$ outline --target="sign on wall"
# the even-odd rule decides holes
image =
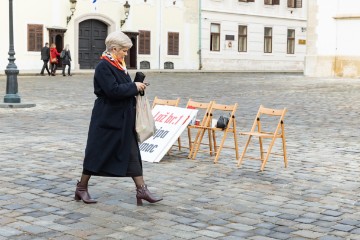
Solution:
[[[152,111],[154,117],[155,123],[157,130],[154,135],[139,145],[141,156],[143,161],[154,162],[160,162],[163,156],[167,153],[178,138],[186,128],[192,119],[196,117],[198,110],[162,105],[156,105]]]

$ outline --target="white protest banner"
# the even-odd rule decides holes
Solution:
[[[163,157],[167,153],[178,138],[186,128],[192,119],[196,117],[198,110],[162,105],[156,105],[152,111],[154,117],[155,123],[157,130],[154,135],[139,145],[141,156],[143,161],[154,162],[159,162]]]

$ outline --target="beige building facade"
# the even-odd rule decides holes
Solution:
[[[45,42],[56,43],[59,52],[68,43],[72,54],[72,69],[94,69],[105,47],[104,41],[108,33],[117,30],[122,30],[132,39],[133,45],[126,60],[128,68],[133,69],[223,70],[236,71],[303,71],[307,42],[306,36],[307,32],[306,25],[308,0],[127,0],[39,0],[25,1],[13,0],[15,61],[19,70],[40,70],[42,65],[40,58],[40,51]],[[0,69],[5,69],[8,62],[9,0],[1,1],[0,13],[3,17],[0,26],[6,37],[0,38]],[[129,11],[126,15],[125,5]]]
[[[360,77],[360,32],[357,30],[360,29],[360,1],[356,0],[335,0],[331,1],[325,0],[315,0],[309,2],[308,16],[308,45],[306,57],[304,74],[307,76],[320,77]]]

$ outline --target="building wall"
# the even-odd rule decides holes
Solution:
[[[264,5],[264,1],[246,2],[241,2],[230,0],[203,0],[201,24],[202,36],[201,46],[202,52],[202,69],[225,70],[269,71],[303,71],[304,65],[304,59],[306,51],[306,45],[299,44],[299,40],[306,40],[307,1],[303,0],[303,8],[287,8],[287,1],[281,0],[279,5]],[[221,25],[220,42],[220,52],[210,51],[210,27],[211,23],[217,23]],[[238,25],[247,25],[248,29],[248,47],[247,52],[239,52],[237,47],[238,45]],[[264,53],[264,27],[273,27],[273,49],[272,53]],[[295,54],[287,54],[287,29],[295,29]],[[225,35],[234,35],[235,38],[230,49],[225,40]]]
[[[95,4],[92,0],[78,0],[75,13],[68,25],[66,23],[66,17],[71,15],[69,0],[34,0],[30,1],[13,1],[14,27],[14,40],[16,63],[19,70],[40,70],[42,64],[39,51],[33,52],[27,51],[27,24],[43,24],[43,42],[49,42],[49,36],[48,27],[66,30],[64,37],[64,45],[69,44],[73,56],[72,69],[79,69],[78,55],[79,45],[78,38],[80,22],[90,19],[95,19],[104,22],[108,27],[108,33],[120,29],[124,31],[137,32],[140,30],[151,30],[151,55],[137,55],[137,66],[139,67],[141,61],[146,60],[150,62],[151,69],[164,69],[164,62],[169,61],[173,62],[176,69],[197,69],[198,65],[198,22],[199,15],[198,0],[177,0],[175,5],[173,0],[164,0],[160,1],[156,0],[132,0],[128,1],[130,5],[130,13],[127,20],[124,25],[120,28],[120,21],[125,18],[124,13],[124,6],[125,0],[97,0]],[[2,1],[0,9],[0,14],[5,17],[0,23],[1,28],[6,37],[0,39],[0,62],[0,69],[5,69],[7,64],[8,52],[9,44],[8,31],[9,21],[8,23],[9,10],[8,1]],[[175,56],[171,56],[167,54],[167,31],[179,32],[180,41],[179,46],[179,55]]]
[[[49,42],[49,34],[47,28],[65,29],[64,44],[69,44],[73,56],[72,69],[79,69],[78,53],[79,49],[79,25],[83,20],[94,19],[104,22],[108,27],[108,32],[120,29],[124,31],[135,32],[142,30],[151,31],[151,51],[149,55],[137,54],[137,65],[139,69],[141,61],[149,61],[151,69],[164,69],[164,63],[168,61],[173,62],[176,69],[231,70],[262,71],[302,71],[304,67],[304,58],[307,45],[299,44],[299,40],[306,40],[306,33],[305,29],[307,16],[306,12],[308,1],[303,0],[303,8],[288,8],[286,0],[280,0],[281,5],[268,6],[261,0],[257,0],[253,3],[239,2],[235,0],[129,0],[130,8],[130,13],[125,24],[120,28],[120,21],[125,18],[123,6],[126,0],[97,0],[95,4],[92,0],[78,0],[75,13],[68,25],[65,18],[71,14],[69,0],[34,0],[30,1],[14,1],[14,29],[16,61],[19,70],[40,70],[42,63],[40,59],[40,52],[27,52],[27,24],[43,24],[44,28],[43,42]],[[221,23],[221,48],[219,52],[210,52],[210,23]],[[243,53],[237,51],[238,25],[248,25],[248,51]],[[167,55],[167,35],[170,31],[179,33],[179,55]],[[6,69],[8,54],[8,37],[0,38],[0,69]],[[264,27],[273,27],[273,53],[264,53]],[[286,54],[287,29],[295,29],[295,54]],[[0,12],[4,18],[0,23],[1,28],[7,37],[8,30],[8,0],[1,4]],[[230,49],[225,41],[225,35],[234,35],[235,38]]]
[[[198,22],[199,17],[198,0],[177,0],[174,6],[173,0],[160,1],[154,0],[147,0],[146,4],[143,4],[144,0],[141,0],[142,4],[137,4],[135,12],[147,14],[143,17],[135,17],[131,19],[127,25],[124,25],[125,29],[134,30],[136,31],[141,30],[151,31],[151,50],[149,55],[141,54],[138,55],[138,67],[141,61],[149,61],[151,69],[164,69],[164,63],[169,61],[174,63],[174,69],[196,69],[198,65],[198,57],[197,53],[198,45]],[[168,32],[179,32],[179,55],[167,55]]]
[[[360,77],[360,33],[355,30],[360,28],[360,1],[352,0],[338,0],[334,1],[316,0],[309,3],[308,42],[312,44],[307,50],[304,75],[318,77]]]

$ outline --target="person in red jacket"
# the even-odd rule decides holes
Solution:
[[[56,71],[58,62],[58,58],[56,58],[60,56],[60,53],[57,51],[55,43],[52,43],[50,49],[50,57],[51,71],[51,75],[54,76],[55,76]]]

